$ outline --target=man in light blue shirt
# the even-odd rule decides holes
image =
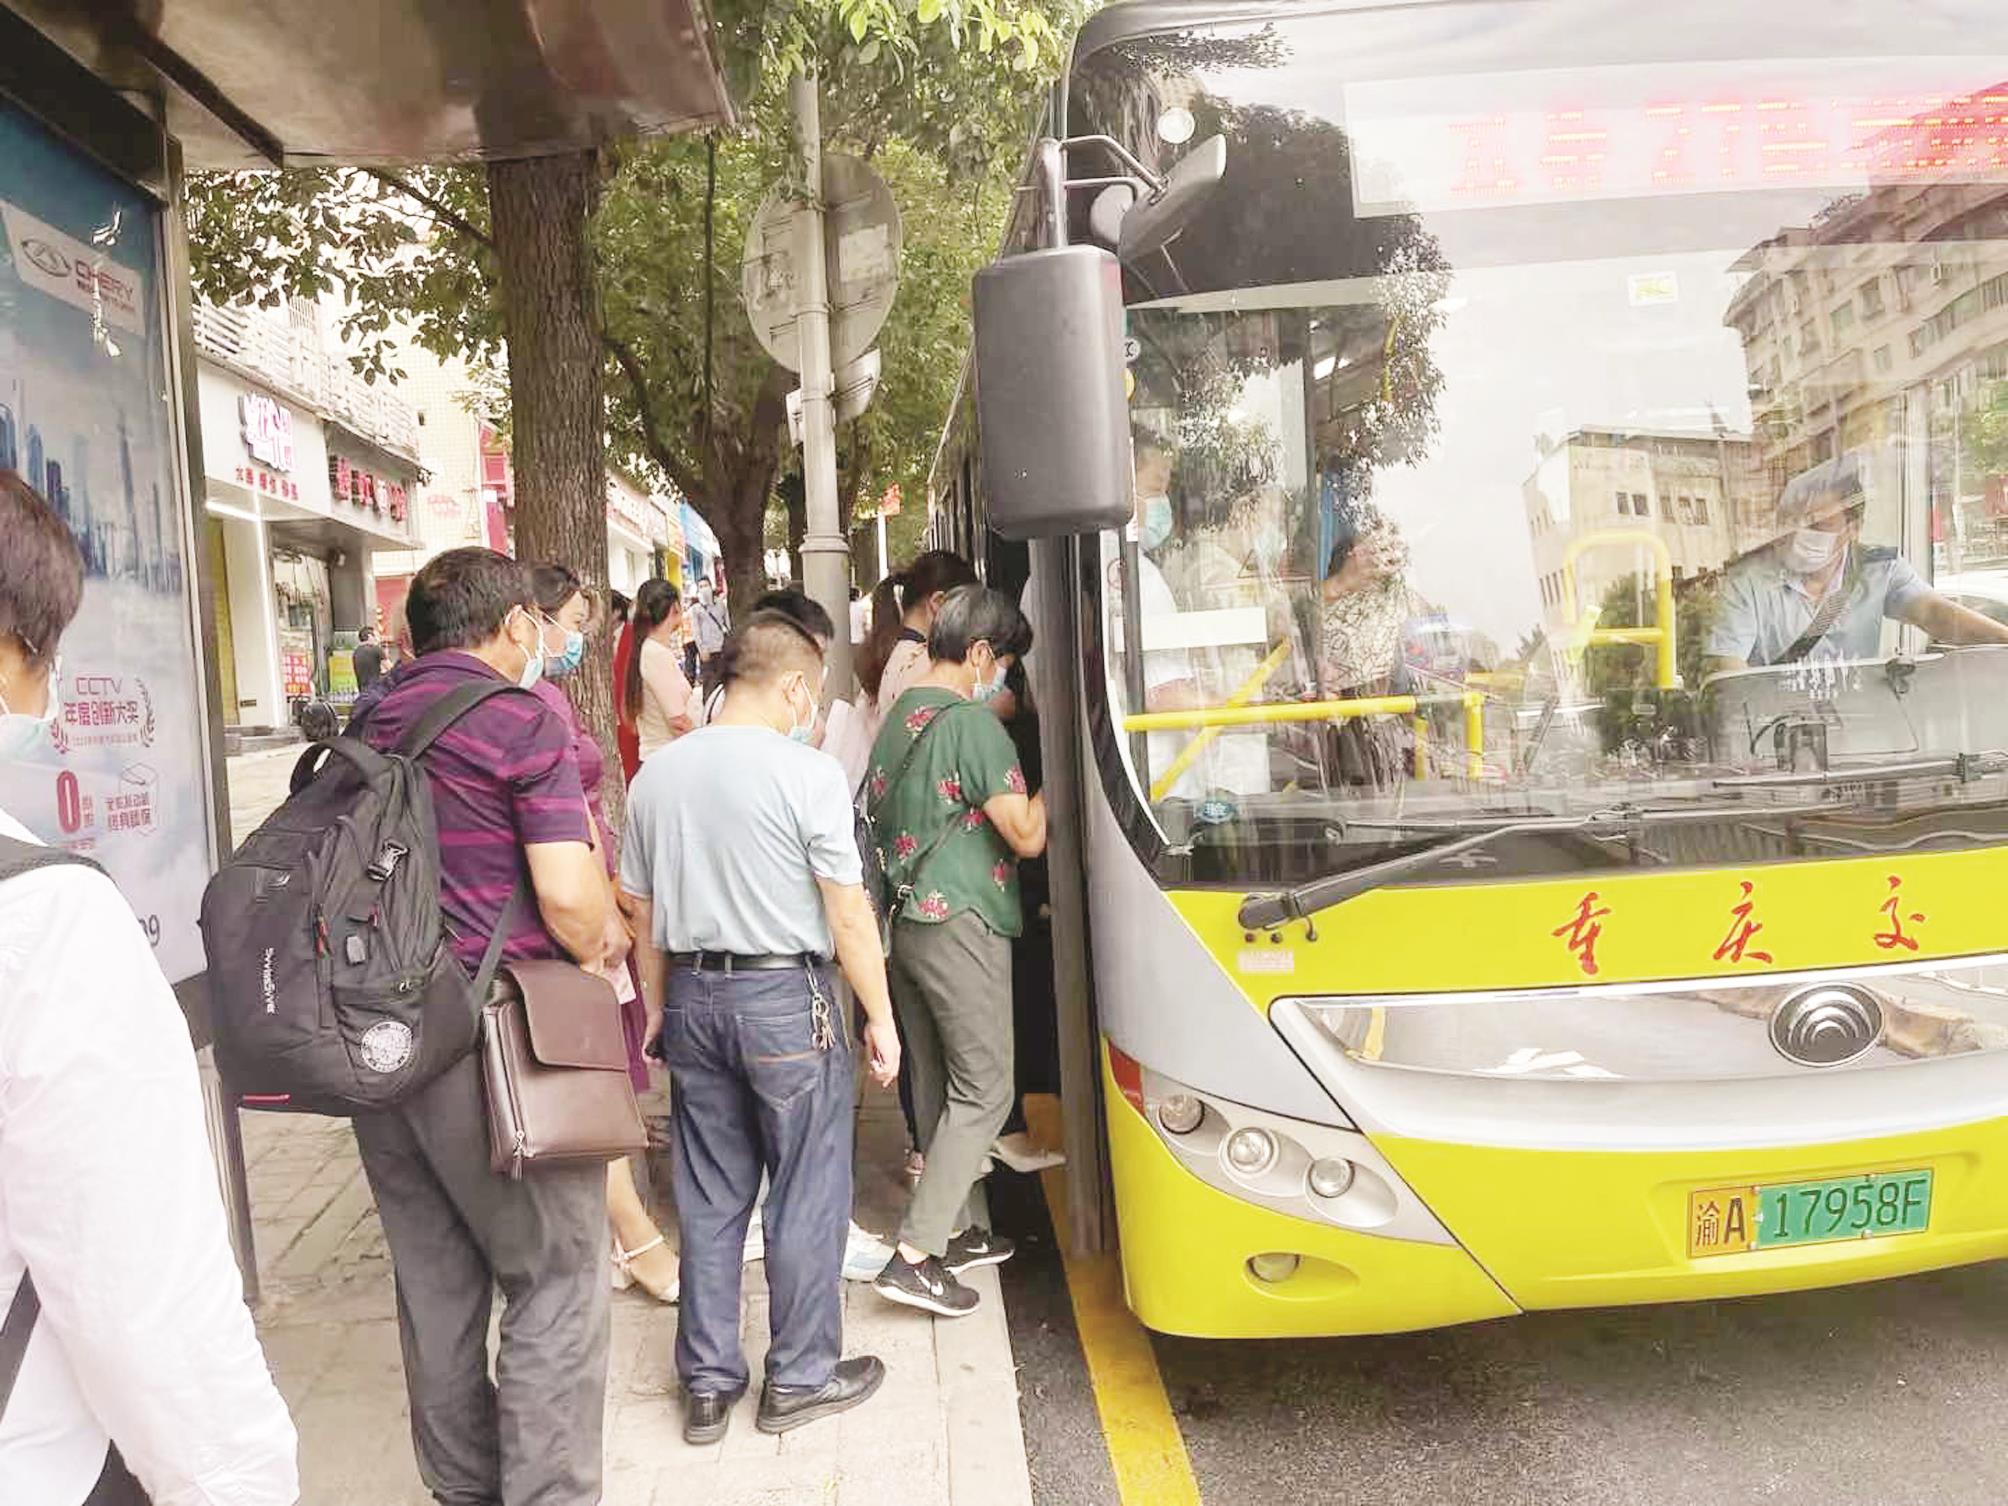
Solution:
[[[1859,538],[1864,503],[1858,463],[1850,456],[1812,468],[1788,486],[1778,509],[1787,530],[1772,544],[1739,560],[1726,574],[1706,648],[1711,673],[1792,663],[1880,657],[1885,618],[1919,626],[1938,644],[2008,643],[2008,628],[1933,591],[1895,548],[1862,545]]]
[[[899,1051],[876,919],[863,890],[849,790],[840,764],[805,743],[815,726],[825,670],[822,645],[806,627],[777,612],[751,615],[720,653],[724,703],[713,722],[676,740],[645,763],[631,786],[619,884],[634,904],[644,1000],[674,1082],[673,1171],[680,1230],[681,1311],[674,1359],[686,1397],[685,1438],[698,1445],[719,1440],[750,1377],[739,1335],[742,1253],[764,1169],[772,1186],[764,1208],[771,1333],[756,1427],[775,1434],[859,1404],[879,1387],[885,1366],[872,1355],[842,1359],[841,1271],[851,1210],[854,1083],[849,1027],[828,964],[835,957],[863,1007],[869,1071],[883,1087],[897,1080]]]

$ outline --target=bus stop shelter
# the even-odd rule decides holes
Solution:
[[[65,643],[64,710],[53,753],[36,762],[0,764],[0,803],[45,839],[90,853],[121,884],[187,1014],[198,1047],[207,1043],[203,952],[196,921],[201,892],[230,843],[213,591],[199,529],[204,494],[188,263],[178,200],[184,171],[530,157],[587,148],[618,135],[691,129],[731,118],[716,42],[702,0],[139,0],[0,0],[0,468],[20,470],[65,516],[87,560],[84,608]],[[236,1110],[206,1066],[212,1135],[248,1288],[256,1283]]]

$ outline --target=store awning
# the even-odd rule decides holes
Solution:
[[[320,163],[398,164],[466,157],[523,157],[585,147],[617,135],[682,130],[730,120],[731,110],[705,0],[265,0],[97,0],[1,0],[112,84],[165,95],[170,127],[193,168],[239,168]]]

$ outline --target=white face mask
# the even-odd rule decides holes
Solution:
[[[0,696],[0,762],[24,760],[44,752],[50,747],[49,734],[60,712],[60,658],[51,668],[46,694],[46,706],[39,716],[9,709],[4,696]]]
[[[977,681],[972,689],[972,699],[979,703],[991,701],[1004,690],[1007,676],[1006,666],[1001,662],[994,662],[992,674],[988,677]]]
[[[1811,528],[1801,528],[1794,531],[1787,542],[1784,561],[1788,570],[1797,575],[1813,575],[1832,565],[1844,546],[1845,534]]]

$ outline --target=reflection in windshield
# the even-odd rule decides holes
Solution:
[[[1847,769],[2008,748],[2008,398],[2008,164],[1960,162],[1956,182],[1925,177],[1887,143],[1918,140],[1922,126],[1882,110],[1883,145],[1832,159],[1861,166],[1856,186],[1637,196],[1638,185],[1478,209],[1401,193],[1401,162],[1370,162],[1371,214],[1354,198],[1354,143],[1340,121],[1299,107],[1290,33],[1268,26],[1248,36],[1140,42],[1093,59],[1079,94],[1117,135],[1168,160],[1149,128],[1173,104],[1228,138],[1228,176],[1198,221],[1129,275],[1138,518],[1100,546],[1109,697],[1130,777],[1174,851],[1236,850],[1228,870],[1282,877],[1373,861],[1417,818],[1451,820],[1742,800],[1763,816],[1767,773]],[[1625,860],[1696,861],[1814,850],[1874,812],[2008,799],[2008,780],[1970,764],[1958,784],[1913,779],[1899,793],[1833,781],[1832,819],[1692,826]],[[1979,61],[1956,96],[1934,95],[1936,118],[1966,119],[2008,65]],[[1562,853],[1537,843],[1498,862],[1535,869],[1600,860],[1593,843]],[[1942,840],[1974,839],[1970,809]],[[1928,822],[1900,840],[1937,841]]]

